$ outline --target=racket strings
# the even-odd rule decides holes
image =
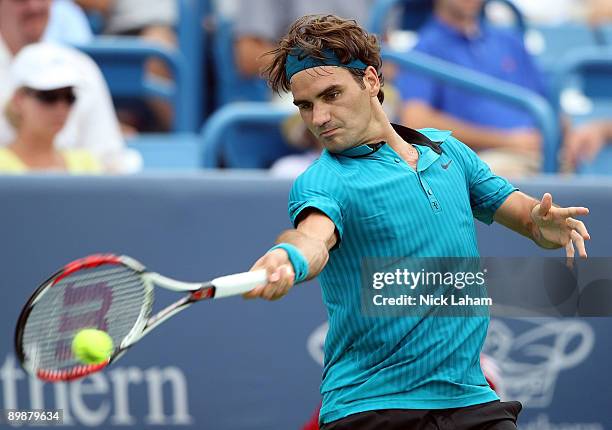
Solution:
[[[107,264],[98,267],[81,269],[62,279],[54,285],[47,288],[35,303],[24,328],[23,349],[32,369],[42,369],[47,372],[66,371],[70,369],[83,366],[72,354],[72,340],[78,331],[84,328],[94,328],[106,331],[111,336],[116,348],[148,310],[143,308],[143,303],[150,303],[149,290],[143,282],[139,273],[125,266]]]

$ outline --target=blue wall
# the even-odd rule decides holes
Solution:
[[[1,220],[0,227],[0,338],[0,408],[63,407],[71,428],[120,426],[228,430],[291,430],[305,422],[319,402],[320,364],[314,359],[320,352],[320,330],[326,319],[316,282],[300,285],[280,302],[244,301],[239,298],[199,304],[159,327],[107,371],[81,382],[53,386],[28,380],[15,362],[12,344],[14,325],[22,305],[39,283],[67,261],[92,253],[105,252],[132,255],[153,270],[178,279],[196,281],[247,269],[269,247],[280,230],[289,226],[285,205],[290,184],[259,175],[223,173],[186,176],[154,176],[87,178],[51,177],[0,177]],[[608,370],[612,348],[608,319],[559,320],[547,326],[545,321],[495,321],[491,328],[511,347],[501,368],[507,375],[506,392],[527,401],[522,428],[540,429],[559,428],[560,423],[591,423],[590,429],[612,428],[612,377]],[[558,204],[590,206],[592,213],[587,222],[591,231],[590,256],[611,256],[609,218],[612,209],[612,182],[584,179],[574,183],[544,179],[518,185],[533,196],[550,190]],[[497,226],[478,226],[482,255],[525,256],[543,253],[528,241]],[[546,345],[551,353],[538,360],[532,353],[534,344]],[[563,336],[572,330],[578,334],[564,347]],[[157,306],[177,296],[163,293]],[[521,344],[531,334],[534,339]]]

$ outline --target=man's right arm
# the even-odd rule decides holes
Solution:
[[[276,242],[293,245],[302,255],[308,264],[308,273],[305,279],[311,279],[317,276],[324,268],[329,258],[329,250],[338,242],[336,228],[332,220],[320,211],[305,209],[309,211],[301,218],[296,229],[287,230],[280,234]],[[268,283],[245,294],[244,298],[254,298],[259,297],[269,300],[276,300],[286,295],[295,282],[295,273],[287,252],[283,249],[277,248],[265,254],[254,264],[251,270],[266,269],[268,276]]]

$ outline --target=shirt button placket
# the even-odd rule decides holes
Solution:
[[[441,211],[441,206],[432,189],[425,179],[420,175],[419,176],[419,180],[420,178],[421,185],[427,196],[429,200],[430,204],[431,207],[434,213],[437,213]]]

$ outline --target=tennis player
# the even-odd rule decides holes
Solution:
[[[590,237],[583,223],[574,217],[589,214],[586,207],[553,207],[550,193],[538,201],[520,192],[505,179],[494,175],[473,151],[452,136],[451,132],[432,129],[415,130],[390,123],[381,106],[383,99],[380,48],[374,35],[369,35],[353,21],[331,16],[305,16],[296,21],[274,51],[266,75],[274,91],[290,91],[306,125],[326,148],[318,160],[295,181],[290,195],[289,214],[295,228],[281,233],[274,247],[256,262],[252,269],[266,268],[270,282],[245,296],[276,300],[285,295],[294,284],[318,276],[329,317],[321,391],[324,398],[319,419],[323,430],[360,429],[514,429],[521,406],[519,402],[501,402],[485,380],[478,359],[487,331],[488,317],[452,318],[371,318],[361,314],[360,265],[365,257],[478,257],[474,218],[490,225],[494,220],[527,237],[543,248],[565,248],[568,257],[574,257],[574,245],[581,257],[586,257],[585,242]]]

